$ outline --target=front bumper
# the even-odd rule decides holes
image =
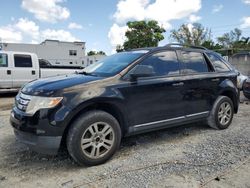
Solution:
[[[56,155],[60,147],[60,145],[62,137],[60,136],[40,136],[33,134],[25,132],[20,131],[16,129],[14,129],[15,137],[16,135],[17,140],[29,147],[30,149],[39,153],[52,155]]]
[[[15,107],[14,107],[11,113],[10,120],[10,122],[13,128],[14,128],[14,132],[17,139],[18,140],[26,145],[32,150],[40,153],[47,154],[56,155],[60,147],[61,142],[64,129],[58,122],[56,126],[52,124],[51,123],[49,119],[50,114],[48,110],[45,110],[37,112],[34,116],[28,116]]]

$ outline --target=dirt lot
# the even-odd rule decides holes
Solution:
[[[13,95],[8,95],[0,96],[0,187],[210,187],[250,187],[250,106],[247,101],[241,103],[239,113],[236,115],[230,128],[222,131],[213,130],[202,124],[194,124],[141,135],[123,139],[121,147],[113,159],[102,165],[93,167],[79,167],[73,162],[65,151],[56,156],[47,156],[38,154],[28,150],[25,146],[20,143],[16,142],[8,119],[13,100]]]

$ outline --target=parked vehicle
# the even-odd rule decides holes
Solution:
[[[237,83],[239,89],[242,90],[243,90],[243,83],[246,82],[244,81],[248,79],[248,76],[243,75],[242,73],[238,71],[237,81],[238,85]]]
[[[39,61],[36,54],[32,53],[21,52],[1,51],[0,52],[0,91],[4,92],[12,90],[18,90],[21,86],[30,81],[40,78],[48,77],[52,76],[69,74],[81,70],[81,67],[75,67],[71,68],[67,67],[61,67],[49,66],[49,64],[47,64],[47,68],[42,62],[41,64],[42,66],[40,67]]]
[[[239,98],[239,91],[237,87],[237,71],[230,66],[221,56],[204,48],[167,45],[163,47],[139,49],[117,53],[91,65],[78,74],[36,80],[25,85],[17,95],[10,119],[17,139],[26,144],[33,150],[43,153],[56,154],[60,146],[65,142],[70,155],[80,165],[97,165],[109,160],[119,147],[122,137],[199,121],[206,121],[208,125],[216,129],[226,129],[231,123],[234,113],[238,112]]]
[[[246,80],[245,81],[243,85],[243,93],[246,98],[250,99],[250,78],[249,78]]]

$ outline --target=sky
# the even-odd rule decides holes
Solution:
[[[171,29],[178,29],[181,24],[190,24],[198,22],[204,26],[211,29],[213,38],[215,39],[223,34],[237,27],[242,30],[243,36],[250,37],[250,0],[93,0],[89,1],[85,0],[1,0],[0,13],[0,40],[3,42],[28,43],[40,43],[46,39],[54,39],[64,41],[82,41],[86,42],[87,51],[93,50],[98,51],[102,50],[108,54],[114,53],[116,45],[121,44],[126,40],[124,34],[127,29],[126,24],[129,21],[142,20],[154,20],[158,21],[160,25],[166,29],[165,38],[159,45],[164,45],[170,42],[174,42],[169,37]]]

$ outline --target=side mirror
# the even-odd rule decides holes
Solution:
[[[148,65],[137,65],[137,67],[136,65],[130,74],[130,77],[132,81],[134,81],[138,79],[136,78],[143,77],[148,77],[153,76],[155,72],[154,71],[152,66]]]

